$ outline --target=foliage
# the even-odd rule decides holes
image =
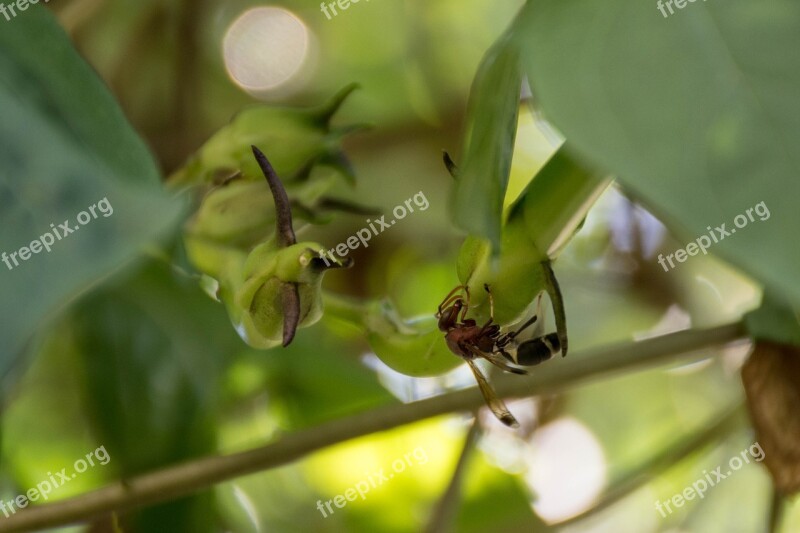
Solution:
[[[4,26],[0,39],[0,105],[5,113],[0,128],[0,252],[11,252],[105,197],[115,210],[53,248],[7,271],[0,265],[4,391],[2,499],[9,500],[92,445],[106,444],[114,466],[71,484],[83,491],[120,480],[120,494],[135,493],[139,475],[190,461],[185,471],[211,464],[213,473],[164,497],[126,503],[138,508],[116,517],[125,531],[418,530],[436,511],[448,514],[456,531],[500,529],[553,530],[549,523],[582,519],[577,529],[635,524],[701,530],[761,529],[764,505],[740,506],[775,487],[787,494],[797,490],[796,417],[789,407],[798,392],[798,249],[784,242],[800,225],[794,200],[796,156],[787,144],[798,129],[797,89],[800,7],[786,0],[757,5],[743,1],[697,3],[665,20],[652,4],[623,0],[612,2],[530,0],[514,15],[514,5],[469,8],[448,0],[427,12],[364,3],[317,30],[328,42],[317,85],[281,104],[255,104],[235,90],[217,61],[179,49],[172,69],[173,44],[156,29],[179,19],[189,28],[208,16],[228,17],[230,8],[183,4],[103,6],[92,25],[71,35],[90,61],[84,61],[53,17],[40,5]],[[480,446],[472,450],[458,418],[419,422],[420,397],[439,394],[443,413],[466,405],[457,389],[471,383],[444,342],[433,313],[445,294],[460,283],[469,289],[474,320],[490,319],[485,284],[492,288],[495,322],[507,330],[535,311],[540,332],[554,324],[572,368],[555,362],[512,390],[534,396],[543,390],[559,393],[510,405],[527,416],[517,434],[475,415]],[[547,486],[539,476],[551,463],[561,481],[589,452],[574,456],[553,447],[553,428],[566,421],[579,425],[600,451],[597,493],[583,504],[571,488],[572,518],[546,516]],[[664,499],[754,440],[735,407],[746,400],[770,475],[754,467],[701,503],[655,523],[651,495]],[[383,212],[424,188],[435,210],[403,222],[356,253],[354,269],[324,273],[320,251],[345,240],[377,210]],[[361,470],[384,467],[417,445],[429,451],[429,464],[323,520],[313,507],[362,480]],[[654,260],[763,201],[771,213],[668,274]],[[673,374],[655,370],[605,379],[585,348],[619,342],[614,369],[679,361],[683,351],[706,346],[713,359]],[[645,352],[633,339],[682,328],[693,341],[668,353]],[[741,374],[732,349],[699,343],[706,331],[716,342],[747,338],[756,348]],[[282,456],[231,467],[238,451],[269,442]],[[174,96],[175,129],[158,136],[162,110],[153,103],[162,89]],[[262,148],[286,192],[286,206],[267,182],[251,147]],[[364,437],[359,426],[391,430],[380,409],[394,409],[403,428]],[[175,79],[143,75],[141,84],[119,83],[121,73],[174,71]],[[108,38],[134,14],[144,33]],[[435,160],[442,143],[461,147],[446,169]],[[582,387],[561,393],[573,370],[583,366]],[[285,443],[299,443],[320,453],[305,457]],[[242,479],[273,459],[285,465]],[[113,520],[106,513],[89,528],[109,529]],[[654,214],[676,236],[657,234]],[[668,334],[645,346],[674,347]],[[547,293],[552,313],[539,311],[541,293]],[[302,328],[294,339],[285,326],[293,320]],[[297,317],[286,312],[295,297]]]
[[[0,90],[0,106],[5,110],[0,133],[3,165],[0,171],[0,223],[5,229],[0,237],[0,249],[12,253],[66,220],[73,228],[76,215],[105,197],[114,208],[113,216],[95,221],[78,234],[66,235],[69,244],[56,241],[53,252],[36,256],[0,276],[0,292],[3,296],[0,330],[0,368],[5,373],[41,323],[61,310],[80,293],[136,256],[143,246],[171,230],[182,212],[181,203],[169,197],[161,188],[156,164],[145,146],[127,122],[114,99],[75,50],[55,20],[42,10],[31,10],[19,24],[6,24],[0,38],[0,59],[5,81]],[[46,287],[41,286],[41,280],[48,280]]]

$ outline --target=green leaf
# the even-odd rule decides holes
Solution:
[[[778,344],[800,346],[800,315],[777,296],[766,294],[760,307],[745,316],[745,326],[754,340],[768,340]]]
[[[540,0],[528,2],[516,27],[524,62],[538,105],[578,151],[618,177],[625,187],[689,241],[724,223],[731,230],[734,218],[763,201],[771,214],[763,223],[759,218],[713,246],[712,250],[796,302],[800,301],[800,284],[795,282],[800,265],[800,248],[785,241],[800,229],[800,211],[796,208],[800,154],[790,143],[800,135],[800,108],[796,102],[800,87],[800,55],[790,52],[800,47],[800,5],[789,0],[758,2],[739,0],[688,3],[666,19],[653,2],[618,0],[613,2]]]
[[[560,251],[578,229],[592,205],[608,185],[609,179],[602,179],[571,156],[563,145],[541,169],[511,207],[502,235],[499,258],[491,255],[489,241],[470,236],[465,242],[460,252],[457,267],[460,281],[471,288],[472,316],[484,320],[488,320],[488,306],[481,307],[486,297],[483,285],[489,284],[495,299],[494,316],[498,324],[505,325],[520,320],[536,296],[543,290],[547,290],[551,297],[560,332],[566,332],[563,304],[557,296],[556,283],[545,263],[556,258]]]
[[[323,327],[317,327],[297,336],[294,342],[286,348],[277,348],[265,356],[264,352],[247,351],[246,357],[256,362],[266,370],[266,379],[262,388],[269,392],[270,414],[274,416],[278,425],[283,428],[307,428],[336,419],[347,413],[359,412],[375,406],[396,402],[395,398],[381,385],[375,372],[364,365],[360,359],[352,357],[354,347],[343,342]]]
[[[601,178],[572,156],[567,146],[562,146],[550,159],[529,184],[512,207],[509,216],[508,225],[523,223],[527,230],[527,236],[542,255],[542,260],[554,259],[579,228],[594,203],[606,188],[610,180]]]
[[[38,5],[2,28],[0,35],[0,106],[3,110],[0,135],[0,252],[7,263],[0,264],[0,292],[3,296],[0,327],[0,373],[5,370],[45,318],[65,307],[73,297],[134,257],[141,247],[172,228],[181,212],[180,205],[161,191],[158,170],[146,147],[131,128],[110,93],[76,51],[51,15]],[[22,261],[18,251],[41,237],[54,241],[49,252],[44,249]],[[50,232],[64,222],[81,230],[58,239]],[[91,216],[90,205],[97,215],[82,226],[77,216]],[[96,204],[104,200],[106,208],[102,215]]]
[[[499,251],[503,218],[503,203],[510,174],[514,143],[516,134],[522,76],[519,61],[519,51],[514,40],[505,34],[487,53],[478,69],[470,94],[463,160],[458,176],[452,202],[453,219],[458,226],[471,234],[488,239],[492,242],[494,250]]]
[[[167,265],[149,265],[120,286],[98,292],[81,303],[73,319],[76,344],[80,355],[87,410],[94,431],[105,445],[117,468],[125,478],[216,451],[216,427],[219,405],[220,379],[231,356],[242,345],[228,324],[223,307],[209,298],[189,279],[176,281]],[[171,531],[211,531],[214,512],[212,494],[207,491],[196,496],[145,509],[131,519],[138,525],[131,530],[151,531],[167,527]]]

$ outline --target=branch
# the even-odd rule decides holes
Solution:
[[[481,432],[480,422],[478,412],[475,410],[473,423],[466,436],[464,444],[449,485],[434,509],[432,513],[425,531],[429,533],[445,533],[451,529],[451,523],[457,512],[461,498],[462,484],[468,461],[472,454]]]
[[[63,501],[28,508],[0,521],[0,531],[7,532],[57,527],[89,520],[115,511],[120,512],[178,498],[240,476],[273,468],[298,460],[311,453],[337,443],[448,413],[473,410],[483,406],[483,399],[477,391],[471,388],[411,403],[385,406],[290,434],[275,442],[256,449],[224,456],[209,456],[146,474]],[[588,381],[608,377],[623,371],[636,371],[685,360],[696,360],[710,356],[698,350],[745,339],[747,335],[741,322],[709,329],[684,331],[638,342],[595,349],[577,353],[566,359],[552,362],[528,377],[504,375],[495,380],[496,391],[503,397],[524,397],[561,391]]]
[[[625,475],[610,488],[593,507],[579,514],[557,523],[558,528],[562,528],[584,520],[608,508],[651,481],[657,476],[673,467],[678,463],[694,453],[725,438],[732,432],[747,422],[747,416],[742,404],[738,401],[736,405],[721,414],[716,414],[712,417],[717,419],[696,432],[691,432],[666,446],[659,452]]]
[[[782,516],[784,508],[784,500],[781,494],[773,484],[772,491],[769,514],[768,517],[768,529],[769,533],[777,533],[780,529]]]

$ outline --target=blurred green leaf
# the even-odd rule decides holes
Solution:
[[[0,34],[0,106],[3,110],[0,137],[0,253],[8,254],[8,264],[0,265],[0,291],[3,295],[0,328],[0,371],[5,371],[11,359],[21,350],[42,320],[65,306],[79,292],[131,259],[141,247],[174,226],[181,206],[161,191],[158,170],[145,145],[131,128],[110,93],[76,51],[49,12],[37,6],[5,26]],[[83,231],[64,236],[64,240],[55,239],[49,254],[44,250],[25,261],[10,256],[64,222]],[[80,227],[76,222],[78,214],[105,199],[113,210]]]
[[[800,155],[790,144],[800,133],[800,108],[795,104],[800,84],[800,55],[788,52],[800,47],[800,4],[786,0],[756,3],[740,0],[691,4],[665,19],[654,3],[625,0],[613,2],[538,0],[528,2],[518,22],[516,34],[537,103],[575,148],[609,171],[673,228],[691,240],[726,222],[730,231],[735,217],[763,201],[771,214],[770,222],[750,221],[750,226],[714,245],[713,250],[772,287],[787,293],[794,302],[800,301],[800,286],[795,282],[800,260],[800,248],[786,244],[786,236],[800,229],[800,212],[795,206]]]
[[[519,481],[498,468],[486,465],[483,459],[471,461],[475,467],[480,465],[480,476],[472,475],[481,480],[480,492],[474,493],[467,489],[453,530],[459,533],[475,533],[489,531],[525,531],[533,533],[543,533],[551,530],[531,509],[530,498]],[[469,484],[476,485],[475,478]]]
[[[241,345],[228,323],[223,306],[215,303],[199,290],[190,279],[179,285],[166,265],[149,265],[123,285],[92,296],[82,303],[74,318],[76,336],[84,367],[87,406],[93,426],[125,478],[169,464],[212,453],[216,450],[216,420],[219,402],[219,380],[230,354]],[[138,531],[153,531],[156,526],[171,531],[210,531],[213,506],[209,491],[194,497],[147,509],[135,517]]]
[[[517,42],[505,35],[487,52],[479,68],[472,86],[468,107],[463,162],[459,171],[452,202],[454,222],[460,227],[470,233],[490,240],[495,250],[499,252],[503,211],[503,202],[510,174],[514,143],[516,133],[522,77]]]
[[[267,370],[265,390],[269,391],[270,402],[284,414],[285,426],[296,428],[309,427],[357,412],[396,401],[379,382],[375,372],[365,367],[359,358],[353,356],[358,353],[354,347],[343,343],[321,327],[306,330],[297,336],[294,342],[287,348],[277,348],[267,354],[259,352],[255,355],[262,360]]]
[[[35,487],[49,471],[55,472],[102,445],[86,429],[78,360],[69,323],[64,319],[49,330],[45,341],[37,351],[36,356],[13,391],[13,400],[4,408],[2,423],[4,433],[13,437],[2,442],[4,467],[14,481],[14,490],[4,495],[11,498],[29,487]],[[49,501],[66,498],[88,491],[117,478],[116,465],[112,459],[108,464],[89,469],[50,495]],[[57,436],[58,447],[52,444]]]

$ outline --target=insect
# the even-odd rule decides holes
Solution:
[[[509,352],[517,336],[537,320],[536,314],[513,332],[503,333],[500,326],[494,323],[494,301],[488,284],[483,287],[487,291],[490,308],[490,319],[480,327],[474,319],[466,319],[469,308],[470,295],[468,286],[459,285],[450,292],[439,306],[437,314],[439,329],[445,333],[445,341],[452,352],[465,360],[475,376],[481,392],[488,406],[496,417],[509,427],[519,427],[518,423],[505,404],[497,395],[475,362],[476,358],[483,358],[505,371],[517,374],[527,374],[527,370],[518,367],[537,365],[549,359],[561,349],[558,335],[554,333],[525,341],[519,344],[513,354]],[[462,290],[465,296],[460,295]]]

